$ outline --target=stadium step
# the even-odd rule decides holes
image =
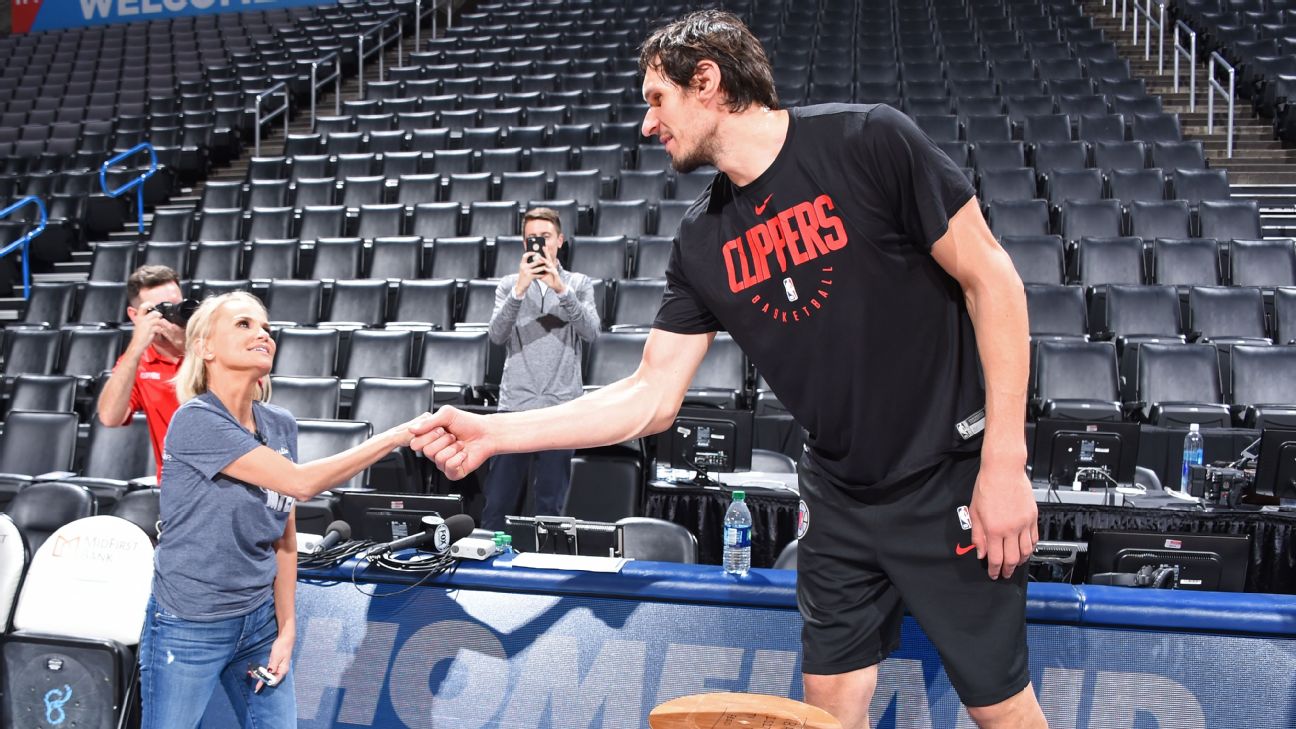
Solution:
[[[1149,92],[1161,95],[1164,110],[1178,113],[1185,138],[1201,140],[1210,166],[1227,169],[1235,198],[1255,198],[1261,205],[1262,229],[1265,236],[1296,236],[1296,149],[1285,149],[1275,137],[1271,123],[1258,117],[1249,102],[1240,98],[1235,99],[1235,121],[1232,157],[1228,155],[1227,122],[1227,103],[1217,91],[1214,100],[1214,128],[1208,133],[1209,88],[1206,65],[1197,66],[1195,106],[1191,97],[1186,61],[1181,60],[1179,90],[1174,89],[1174,54],[1172,34],[1166,34],[1164,64],[1158,69],[1157,38],[1153,36],[1150,57],[1145,59],[1142,28],[1136,42],[1130,25],[1122,31],[1119,17],[1112,17],[1110,8],[1092,0],[1084,4],[1083,9],[1115,44],[1121,56],[1129,60],[1133,77],[1144,79]]]

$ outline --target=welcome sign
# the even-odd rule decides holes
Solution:
[[[791,574],[754,569],[752,599],[727,604],[725,579],[703,573],[709,568],[638,563],[634,576],[607,575],[605,596],[584,575],[527,575],[522,571],[461,566],[459,574],[427,585],[303,581],[299,583],[297,644],[293,658],[301,729],[344,727],[495,729],[646,729],[646,714],[656,705],[683,695],[717,691],[753,692],[801,698],[800,619],[793,605],[767,599],[774,594],[790,598]],[[1288,635],[1225,635],[1240,626],[1219,625],[1220,634],[1153,628],[1102,627],[1035,622],[1028,627],[1032,680],[1051,725],[1058,729],[1264,727],[1296,727],[1296,643]],[[902,648],[883,665],[871,712],[876,725],[884,729],[973,729],[931,645],[915,622],[905,619]],[[213,728],[237,724],[219,691],[203,726]],[[1052,595],[1032,599],[1032,620],[1057,618],[1044,614]],[[1234,685],[1247,687],[1247,701],[1219,688],[1222,674]],[[1161,602],[1190,602],[1194,597],[1170,593]]]
[[[128,22],[155,20],[206,14],[329,4],[320,0],[12,0],[12,31],[18,33]]]

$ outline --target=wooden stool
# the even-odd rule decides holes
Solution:
[[[793,729],[841,729],[840,723],[824,710],[787,698],[765,695],[737,693],[712,693],[681,697],[657,706],[648,716],[650,729],[742,729],[746,728]]]

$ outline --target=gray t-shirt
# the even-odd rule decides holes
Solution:
[[[154,596],[165,610],[188,620],[211,621],[246,615],[270,598],[277,565],[273,542],[282,537],[295,500],[286,496],[230,478],[220,471],[263,443],[295,462],[297,458],[297,422],[284,408],[258,402],[252,406],[258,434],[244,429],[213,393],[204,393],[183,404],[176,412],[164,440],[160,506],[162,532],[155,558]]]

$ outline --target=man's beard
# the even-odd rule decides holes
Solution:
[[[706,139],[685,156],[678,158],[671,156],[671,165],[675,172],[683,174],[688,174],[704,166],[714,166],[715,150],[709,135]]]

